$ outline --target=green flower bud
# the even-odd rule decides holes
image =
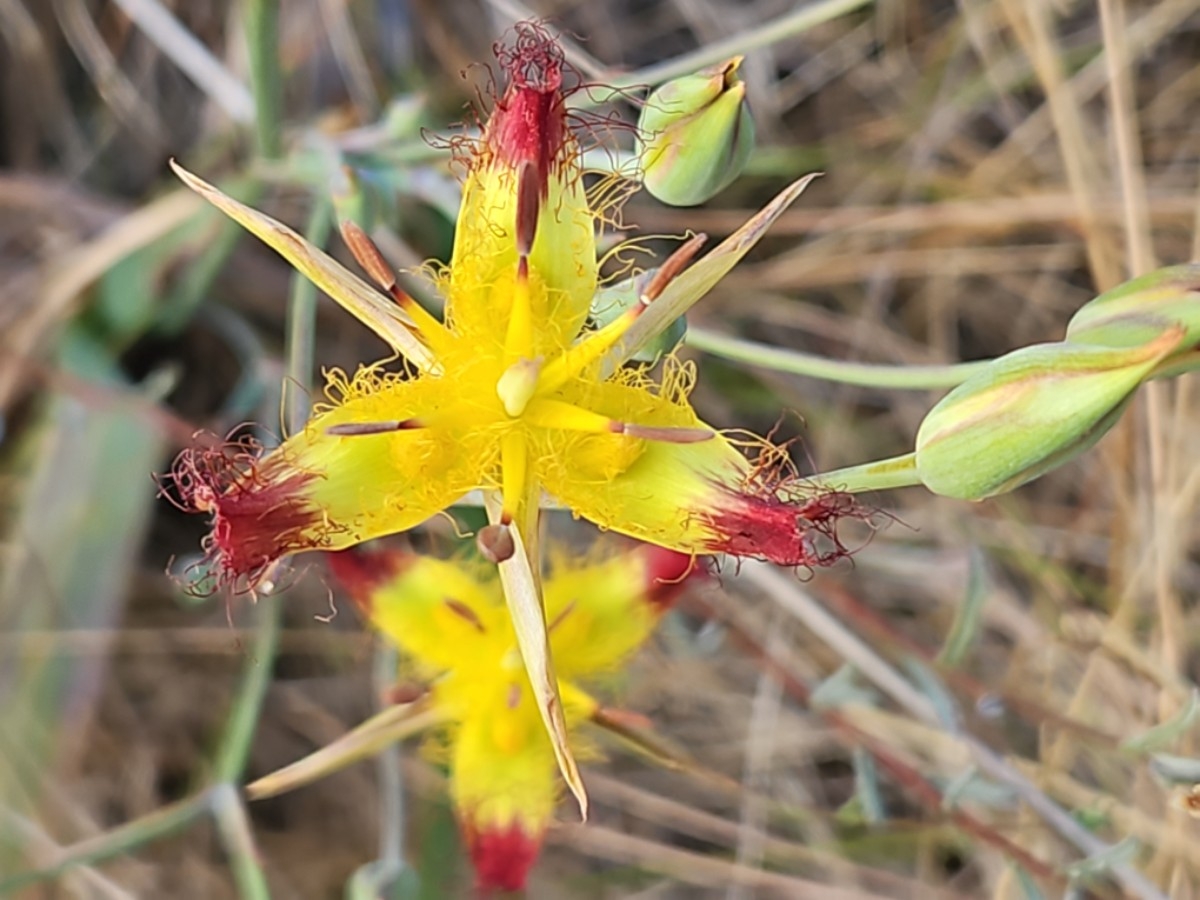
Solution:
[[[645,288],[658,270],[653,268],[638,275],[604,287],[594,294],[589,315],[592,322],[599,328],[609,324],[634,305],[642,302],[641,297]],[[630,358],[635,362],[654,363],[662,356],[671,352],[681,343],[687,331],[686,318],[681,315]]]
[[[1185,330],[1177,352],[1193,349],[1200,345],[1200,263],[1165,268],[1125,283],[1097,297],[1078,310],[1068,324],[1066,340],[1072,343],[1119,347],[1141,346],[1176,327]]]
[[[730,184],[743,171],[754,144],[754,124],[745,100],[745,85],[736,74],[742,58],[736,57],[726,62],[668,82],[651,93],[639,119],[639,154],[644,185],[653,196],[665,203],[676,206],[692,206],[706,201]]]
[[[1060,343],[1022,348],[998,359],[949,393],[927,415],[918,431],[915,456],[917,473],[924,486],[936,493],[961,499],[977,500],[1003,493],[1037,477],[1089,449],[1111,428],[1142,381],[1180,345],[1184,329],[1177,327],[1139,347],[1115,348]]]

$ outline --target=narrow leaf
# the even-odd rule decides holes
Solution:
[[[235,200],[172,161],[173,169],[186,185],[274,249],[319,288],[420,369],[427,372],[435,369],[437,364],[427,347],[419,341],[405,323],[406,317],[392,302],[289,227],[266,215]]]
[[[303,758],[255,781],[246,788],[246,794],[252,801],[279,795],[323,778],[359,761],[373,756],[391,744],[445,721],[446,714],[424,699],[411,704],[390,707],[362,723],[338,739]]]
[[[772,224],[800,195],[820,173],[811,173],[786,188],[758,213],[712,251],[675,278],[637,320],[626,335],[604,357],[604,371],[609,374],[646,346],[716,285],[758,242]]]

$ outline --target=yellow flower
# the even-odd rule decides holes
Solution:
[[[832,493],[796,477],[783,450],[753,437],[754,461],[697,417],[687,400],[694,369],[669,358],[659,379],[621,365],[728,273],[812,178],[796,182],[712,252],[689,267],[703,239],[689,240],[649,278],[640,302],[600,329],[586,327],[598,282],[595,232],[606,211],[594,208],[584,187],[579,144],[568,125],[562,50],[537,25],[517,25],[515,45],[499,54],[509,81],[477,144],[470,149],[453,257],[438,279],[447,310],[444,322],[433,317],[397,287],[393,273],[363,231],[348,222],[341,232],[354,255],[389,300],[277,221],[240,204],[177,166],[184,181],[283,255],[310,279],[388,342],[409,364],[402,374],[367,365],[351,377],[335,371],[328,377],[328,404],[318,408],[304,429],[267,454],[205,449],[183,453],[172,474],[183,504],[214,519],[206,547],[220,581],[254,588],[281,556],[312,550],[337,550],[418,525],[474,489],[484,489],[493,523],[480,539],[499,569],[520,647],[564,775],[586,813],[586,798],[568,749],[537,584],[537,523],[543,490],[578,515],[614,531],[687,554],[730,553],[798,567],[829,564],[847,554],[834,531],[839,518],[863,514],[848,495]]]
[[[328,554],[329,566],[374,626],[403,652],[411,673],[429,692],[420,703],[446,728],[452,798],[481,889],[519,890],[535,860],[559,793],[554,751],[542,724],[494,569],[473,571],[461,564],[393,551],[359,550]],[[576,681],[616,669],[647,637],[687,580],[700,570],[692,557],[643,544],[637,551],[590,563],[562,562],[554,567],[544,586],[551,647],[557,662],[567,725],[575,744],[577,727],[595,716],[600,706]]]
[[[782,453],[759,441],[757,466],[698,417],[686,400],[695,376],[691,367],[669,359],[659,380],[631,368],[605,375],[631,327],[700,246],[692,240],[652,278],[641,303],[598,331],[585,328],[598,283],[595,230],[602,214],[588,204],[577,141],[568,127],[559,47],[531,25],[522,27],[516,47],[501,56],[510,81],[469,161],[453,257],[438,281],[446,299],[446,322],[439,322],[403,293],[366,235],[351,223],[342,230],[352,251],[407,315],[389,309],[361,282],[288,229],[226,197],[181,169],[186,182],[256,232],[410,358],[416,370],[398,374],[367,365],[350,378],[336,371],[329,376],[328,399],[303,430],[260,459],[229,460],[208,450],[185,454],[176,472],[185,501],[215,518],[211,546],[224,577],[250,581],[285,553],[342,548],[420,524],[475,488],[502,490],[506,523],[535,503],[543,489],[575,513],[605,528],[687,553],[732,553],[794,566],[822,565],[842,555],[839,546],[817,548],[812,538],[827,527],[830,508],[813,486],[789,475]],[[699,295],[717,279],[700,278]]]

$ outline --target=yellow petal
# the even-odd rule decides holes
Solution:
[[[810,485],[792,473],[782,452],[764,442],[755,447],[765,457],[753,465],[721,434],[699,443],[667,443],[618,435],[546,432],[535,452],[540,477],[546,490],[578,515],[606,528],[667,548],[690,554],[724,553],[762,559],[789,566],[827,565],[848,554],[836,536],[837,521],[845,517],[867,518],[850,497]],[[609,383],[588,388],[577,403],[609,416],[648,427],[706,428],[684,401],[670,396],[656,396],[640,385]]]
[[[527,691],[517,709],[489,704],[477,708],[475,713],[464,720],[455,734],[451,771],[451,790],[466,843],[474,864],[480,889],[520,890],[537,855],[557,798],[555,754]]]
[[[367,550],[356,548],[329,554],[326,559],[332,572],[377,630],[412,657],[430,677],[461,664],[466,659],[486,654],[488,646],[507,643],[511,630],[494,585],[476,577],[483,574],[461,560],[442,560],[389,548]]]
[[[693,556],[643,544],[635,550],[618,554],[599,562],[580,562],[576,555],[564,555],[555,564],[545,583],[547,617],[550,622],[550,641],[560,679],[569,679],[616,667],[645,641],[686,580],[701,569]]]
[[[274,219],[235,200],[172,161],[171,166],[184,183],[270,246],[323,291],[422,371],[433,371],[437,363],[428,350],[404,323],[406,317],[388,300],[321,250],[308,242],[293,230]]]
[[[448,428],[433,427],[350,435],[330,434],[330,427],[360,427],[436,414],[454,395],[440,379],[399,380],[366,369],[349,385],[334,375],[335,386],[346,394],[346,401],[315,415],[301,432],[261,458],[226,451],[199,449],[186,452],[177,463],[172,476],[187,508],[213,514],[214,523],[207,547],[218,566],[221,581],[253,584],[281,556],[313,550],[336,550],[417,525],[481,484],[482,474],[492,461],[487,433],[462,434]]]
[[[596,285],[595,216],[589,206],[583,184],[579,147],[569,129],[562,87],[562,57],[560,48],[535,26],[521,24],[514,47],[501,53],[501,62],[508,75],[508,85],[485,128],[483,138],[471,155],[446,288],[448,321],[458,333],[489,340],[502,335],[512,304],[520,246],[529,243],[529,292],[537,354],[568,347],[585,322]]]

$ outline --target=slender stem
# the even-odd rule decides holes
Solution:
[[[129,853],[150,842],[181,830],[211,809],[212,791],[205,791],[179,802],[161,808],[123,825],[63,849],[56,862],[44,867],[0,879],[0,896],[27,886],[50,880],[75,867],[96,864]]]
[[[245,900],[270,900],[270,893],[245,807],[234,785],[226,783],[214,789],[212,808],[222,843],[229,858],[235,884],[240,895]]]
[[[710,354],[741,363],[824,380],[861,386],[897,390],[930,390],[954,387],[984,369],[990,362],[982,361],[945,365],[928,365],[910,366],[857,363],[834,360],[719,334],[699,328],[689,328],[686,338],[686,345]]]
[[[263,157],[271,160],[282,155],[282,80],[278,57],[278,30],[279,0],[245,0],[245,29],[250,58],[251,80],[255,104],[255,121],[258,152]]]
[[[287,398],[286,421],[288,433],[293,434],[302,429],[308,417],[314,359],[316,307],[318,291],[310,280],[293,276],[286,323],[287,375],[284,394]],[[322,247],[328,239],[333,222],[332,203],[323,196],[315,200],[306,229],[306,239],[315,246]]]
[[[900,456],[817,474],[812,476],[812,480],[837,490],[852,493],[858,493],[918,485],[922,482],[917,474],[915,454],[910,453]]]
[[[399,743],[393,743],[380,751],[376,759],[377,774],[380,790],[380,842],[379,857],[385,876],[390,880],[396,878],[406,867],[404,852],[405,820],[404,786]],[[373,679],[377,695],[382,696],[384,691],[395,681],[398,655],[394,645],[381,641],[375,655]]]
[[[694,51],[654,65],[610,79],[614,89],[657,85],[669,80],[724,61],[736,55],[788,39],[819,25],[868,5],[873,0],[822,0],[800,6],[791,12],[723,40],[708,43]]]
[[[256,607],[258,618],[254,643],[250,650],[246,668],[218,753],[214,768],[214,780],[218,783],[237,784],[241,781],[252,744],[266,691],[270,682],[278,645],[280,612],[280,605],[277,597],[267,596],[259,600]]]

